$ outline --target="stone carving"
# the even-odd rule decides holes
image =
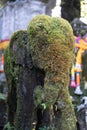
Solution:
[[[51,129],[58,130],[76,130],[76,121],[74,111],[70,97],[68,89],[69,81],[69,71],[73,57],[74,44],[73,33],[72,29],[69,23],[65,20],[61,18],[51,18],[50,16],[44,15],[39,15],[32,20],[29,25],[27,31],[19,31],[13,34],[11,38],[10,44],[8,48],[6,49],[5,54],[5,70],[8,86],[8,122],[10,122],[10,125],[15,127],[16,129],[17,130],[32,130],[32,124],[35,119],[36,125],[35,129],[38,130],[42,129],[51,130]],[[37,113],[36,118],[34,113]]]

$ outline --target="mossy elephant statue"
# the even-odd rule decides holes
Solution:
[[[70,97],[68,89],[69,81],[69,71],[71,66],[73,62],[74,53],[74,38],[72,29],[69,23],[65,20],[61,18],[53,18],[49,16],[45,15],[39,15],[34,18],[31,21],[28,26],[27,30],[25,31],[20,30],[20,31],[14,33],[11,38],[10,43],[8,47],[5,52],[5,72],[7,80],[8,86],[8,96],[7,100],[8,106],[8,122],[10,122],[10,126],[14,126],[14,129],[19,130],[31,130],[33,129],[32,125],[34,121],[36,122],[35,129],[36,130],[76,130],[76,120],[74,112],[74,110]]]

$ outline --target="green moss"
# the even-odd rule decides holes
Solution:
[[[43,101],[47,106],[48,107],[52,105],[56,102],[59,103],[61,101],[64,105],[66,107],[61,107],[62,117],[59,119],[62,121],[61,126],[61,130],[75,130],[76,128],[75,122],[76,122],[75,118],[74,111],[70,97],[68,90],[69,80],[69,70],[73,61],[74,55],[73,56],[74,46],[74,38],[72,29],[69,23],[65,20],[61,18],[53,18],[49,16],[45,15],[38,15],[31,21],[28,27],[27,31],[29,35],[29,51],[30,51],[32,56],[33,64],[37,67],[44,70],[45,72],[44,86],[43,93],[39,90],[38,92],[36,88],[36,95],[37,99],[42,96],[42,94],[44,98],[40,99],[39,103],[40,103],[42,99],[42,103]],[[60,130],[60,127],[56,127],[55,130]],[[58,105],[58,107],[60,107],[59,104]]]
[[[49,64],[55,65],[53,64],[54,60],[51,60],[55,58],[55,62],[60,60],[60,61],[59,65],[60,63],[62,66],[61,62],[65,63],[65,59],[66,61],[73,58],[73,54],[69,54],[73,51],[74,44],[73,43],[73,34],[72,29],[68,22],[64,20],[61,18],[52,18],[48,16],[42,15],[35,17],[30,23],[28,27],[28,31],[30,39],[30,44],[29,44],[33,59],[35,64],[36,64],[36,60],[38,59],[37,63],[40,68],[45,69],[49,68]],[[63,65],[67,67],[70,63],[69,60],[67,65],[65,64]],[[62,57],[60,57],[60,54],[62,54]],[[56,55],[55,53],[54,51],[56,51]],[[48,57],[52,57],[51,59]],[[69,50],[71,51],[66,51]],[[50,62],[52,63],[47,63]],[[50,44],[52,45],[49,45]],[[50,66],[51,68],[51,65]]]
[[[28,27],[27,32],[25,31],[19,31],[13,34],[8,48],[6,49],[5,54],[5,69],[7,80],[8,80],[9,88],[8,94],[9,94],[8,98],[9,106],[12,105],[11,110],[13,110],[13,117],[15,117],[15,125],[16,129],[20,130],[24,130],[25,121],[24,116],[23,109],[23,94],[20,87],[22,86],[19,84],[21,73],[22,75],[25,71],[26,66],[24,63],[26,60],[27,54],[31,54],[33,62],[34,67],[38,68],[44,71],[45,73],[44,86],[37,86],[37,87],[34,92],[35,96],[35,105],[37,106],[42,104],[43,103],[47,106],[45,107],[49,107],[52,105],[57,104],[57,108],[56,113],[58,109],[62,112],[62,115],[60,119],[63,122],[58,124],[57,119],[56,123],[57,125],[55,125],[55,130],[67,130],[73,130],[77,129],[75,124],[76,122],[75,118],[74,111],[68,90],[69,78],[69,70],[73,61],[74,41],[73,32],[71,27],[69,23],[65,20],[61,18],[53,18],[49,16],[45,15],[38,15],[31,21]],[[15,108],[16,110],[16,118],[15,115]],[[58,125],[61,125],[60,128]],[[17,97],[16,99],[16,95],[17,93]],[[9,70],[10,67],[10,72]]]
[[[50,128],[51,127],[47,127],[45,126],[38,129],[41,130],[50,130]],[[53,130],[55,129],[53,129],[51,128]]]
[[[57,100],[56,96],[57,98],[59,91],[59,90],[61,87],[60,83],[59,85],[58,83],[57,86],[56,84],[54,88],[54,85],[47,85],[49,86],[44,85],[44,90],[41,86],[37,86],[34,92],[34,96],[35,102],[34,102],[36,107],[40,105],[45,102],[46,107],[48,107],[55,103]]]
[[[1,92],[0,95],[0,100],[5,100],[6,99],[6,95],[2,94]]]
[[[17,32],[16,32],[12,35],[9,45],[5,51],[4,58],[5,56],[5,65],[4,69],[5,67],[5,72],[8,83],[9,90],[10,88],[11,90],[10,86],[11,87],[13,83],[12,82],[14,77],[14,80],[16,80],[15,83],[17,80],[18,78],[19,66],[15,66],[18,64],[22,64],[23,61],[20,61],[24,58],[24,54],[22,52],[25,52],[22,50],[26,48],[26,46],[27,32],[25,31],[19,31]],[[21,53],[20,52],[21,49]]]
[[[9,78],[11,82],[11,78],[14,78],[11,76],[14,76],[15,78],[16,74],[14,73],[18,72],[18,69],[13,67],[16,65],[14,64],[18,64],[18,59],[20,63],[20,58],[19,57],[25,58],[24,57],[23,53],[20,54],[20,49],[22,53],[23,51],[26,47],[27,42],[25,41],[29,41],[27,39],[27,32],[25,31],[20,31],[16,32],[12,35],[9,45],[5,51],[4,58],[5,56],[5,72],[7,76],[7,79],[10,75],[10,78]],[[12,70],[15,69],[14,71]]]
[[[52,18],[48,16],[44,15],[38,15],[40,16],[36,16],[30,23],[27,30],[29,35],[30,40],[29,47],[30,52],[31,52],[34,65],[40,68],[45,70],[46,72],[47,81],[49,79],[50,81],[55,83],[59,81],[62,81],[64,84],[64,80],[69,69],[73,60],[73,56],[74,44],[73,44],[74,42],[72,29],[68,22],[61,18]]]
[[[10,67],[12,66],[10,66],[11,58],[10,58],[10,54],[9,54],[9,47],[7,47],[4,54],[5,63],[4,63],[4,69],[7,76],[7,79],[8,79],[8,76],[10,76],[11,79],[11,76],[9,75],[11,71],[11,68]],[[9,83],[9,86],[11,83]],[[9,69],[10,68],[10,70]],[[9,71],[10,71],[10,72]]]
[[[22,110],[23,106],[22,107],[23,101],[23,94],[21,94],[19,83],[20,79],[20,74],[21,74],[23,70],[24,64],[26,58],[27,50],[27,43],[29,40],[28,41],[28,36],[26,31],[17,31],[19,32],[15,32],[12,36],[8,47],[6,50],[4,56],[5,54],[5,72],[8,85],[8,96],[7,100],[8,106],[8,120],[10,123],[10,124],[14,125],[14,121],[15,123],[15,127],[19,129],[21,126],[21,130],[25,129],[24,128],[24,124],[22,122],[23,118],[23,114]],[[15,115],[16,112],[16,117]],[[20,125],[21,124],[23,125]]]
[[[9,122],[4,126],[4,130],[6,129],[7,130],[14,130],[16,129],[12,126],[11,125]]]

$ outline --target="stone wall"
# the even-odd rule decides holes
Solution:
[[[11,36],[13,32],[20,30],[25,30],[28,24],[33,17],[39,14],[46,14],[51,15],[51,10],[55,5],[56,0],[52,1],[54,0],[49,1],[35,0],[30,1],[32,0],[17,0],[14,2],[7,2],[5,6],[0,10],[0,40],[9,39]]]

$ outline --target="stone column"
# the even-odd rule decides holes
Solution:
[[[31,0],[33,1],[29,0],[17,0],[14,2],[7,2],[5,6],[1,9],[0,22],[1,20],[0,29],[1,27],[0,31],[1,37],[0,35],[0,40],[10,39],[10,38],[13,32],[14,33],[16,31],[20,30],[24,30],[26,29],[28,24],[31,20],[31,19],[37,15],[42,14],[52,15],[51,14],[51,10],[55,5],[56,0],[55,1],[51,0],[52,1],[48,0]]]

